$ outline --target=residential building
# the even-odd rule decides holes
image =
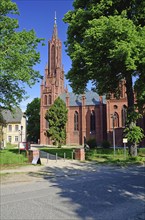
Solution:
[[[26,142],[26,117],[24,113],[22,112],[20,108],[17,108],[12,112],[8,110],[2,110],[2,114],[5,124],[3,125],[2,134],[2,142],[5,147],[7,143],[16,144],[16,145],[20,142]]]

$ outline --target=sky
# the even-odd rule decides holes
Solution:
[[[19,22],[19,28],[20,30],[25,29],[28,31],[32,29],[34,29],[37,37],[45,39],[44,44],[45,42],[45,46],[43,46],[39,45],[38,50],[40,52],[40,56],[41,62],[34,67],[37,70],[39,70],[41,75],[44,76],[44,70],[47,62],[48,56],[48,40],[50,40],[52,36],[54,23],[55,11],[56,11],[57,22],[58,34],[59,39],[62,41],[62,65],[63,63],[65,73],[69,72],[68,71],[71,67],[71,61],[66,52],[66,47],[65,49],[64,42],[66,41],[67,37],[67,24],[64,23],[62,19],[67,12],[68,11],[73,9],[73,0],[11,0],[16,3],[18,7],[20,15],[17,17]],[[31,103],[32,100],[37,97],[40,97],[40,83],[35,84],[32,88],[26,87],[27,94],[29,97],[28,99],[23,101],[20,105],[21,108],[24,112],[28,103]],[[67,84],[68,85],[68,83],[65,79],[65,85]],[[69,91],[72,89],[68,86]]]

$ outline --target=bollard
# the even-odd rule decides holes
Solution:
[[[56,154],[56,163],[57,161],[57,152]]]
[[[72,161],[73,159],[74,149],[72,152]]]
[[[64,153],[64,160],[65,162],[66,154],[66,153]]]
[[[124,143],[124,156],[126,160],[126,143]]]
[[[49,157],[49,153],[47,153],[47,162],[48,164]]]

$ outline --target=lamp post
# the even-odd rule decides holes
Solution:
[[[114,157],[115,155],[115,134],[114,121],[116,118],[116,116],[114,112],[112,115],[111,113],[112,122],[113,136],[113,143],[114,153]]]
[[[22,125],[20,131],[19,129],[20,135],[20,142],[22,142],[22,133],[23,127]]]
[[[19,154],[20,152],[20,143],[22,143],[22,131],[23,127],[22,125],[19,131],[19,135],[20,135],[18,147],[19,149]]]

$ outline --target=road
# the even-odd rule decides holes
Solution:
[[[91,165],[82,169],[72,167],[68,169],[60,168],[55,169],[55,167],[47,167],[44,172],[38,174],[31,172],[28,173],[29,177],[29,181],[15,182],[1,185],[1,220],[46,220],[92,220],[134,220],[145,219],[145,167],[135,166],[127,168]]]

